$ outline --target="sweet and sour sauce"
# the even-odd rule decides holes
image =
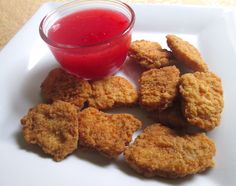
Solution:
[[[120,12],[114,10],[97,8],[95,9],[90,9],[78,11],[65,16],[56,21],[50,28],[48,31],[48,39],[56,43],[59,47],[50,46],[52,52],[63,68],[71,73],[86,79],[97,79],[113,73],[117,71],[123,63],[127,55],[127,54],[131,40],[131,33],[125,33],[126,29],[129,27],[130,21],[125,15]]]

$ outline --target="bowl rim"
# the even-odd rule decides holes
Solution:
[[[74,1],[67,3],[64,4],[53,10],[44,16],[44,17],[40,23],[39,28],[39,33],[41,37],[46,43],[52,47],[64,49],[73,49],[82,48],[93,47],[105,44],[122,37],[128,33],[129,33],[132,28],[133,28],[136,16],[134,10],[127,4],[119,0],[83,0],[77,1],[79,0],[74,0]],[[86,2],[90,3],[94,2],[105,3],[114,3],[121,6],[125,7],[131,14],[131,19],[129,24],[125,29],[125,30],[116,35],[111,38],[98,42],[94,44],[82,45],[72,45],[59,43],[52,40],[48,38],[44,31],[44,26],[46,21],[53,15],[59,11],[64,9],[67,7],[69,7],[74,4],[86,3]]]

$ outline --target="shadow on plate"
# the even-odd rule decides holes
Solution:
[[[51,159],[50,156],[44,153],[43,153],[42,149],[39,149],[41,148],[36,145],[28,144],[27,145],[26,141],[25,141],[21,131],[19,131],[15,133],[14,136],[17,144],[21,150],[25,150],[25,151],[33,153],[38,155],[39,157],[44,158]]]
[[[78,158],[92,163],[99,166],[104,167],[110,165],[112,163],[112,159],[107,158],[101,155],[97,152],[92,151],[79,147],[75,154]]]

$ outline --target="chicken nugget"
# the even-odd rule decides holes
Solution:
[[[181,106],[179,101],[175,101],[172,106],[167,108],[168,109],[162,110],[158,110],[153,112],[152,115],[156,122],[162,123],[167,125],[172,128],[181,129],[185,128],[189,125],[187,121],[183,115],[181,111]]]
[[[69,102],[75,105],[80,109],[81,109],[91,93],[91,87],[89,83],[85,80],[78,78],[75,76],[70,74],[59,68],[56,68],[51,71],[41,85],[41,89],[42,95],[45,100],[50,103],[57,100],[61,100],[64,101]]]
[[[55,161],[60,161],[64,159],[67,155],[71,153],[77,148],[78,138],[78,115],[77,110],[75,106],[69,103],[61,101],[55,101],[52,105],[46,104],[40,104],[33,108],[29,110],[28,114],[21,119],[21,123],[23,126],[23,135],[27,143],[32,144],[36,144],[40,146],[45,153],[52,155]]]
[[[182,177],[204,171],[206,169],[214,166],[213,155],[214,157],[216,151],[214,142],[207,137],[204,133],[199,133],[190,135],[188,134],[182,134],[160,124],[154,124],[147,127],[141,135],[136,138],[135,142],[126,149],[124,153],[125,160],[133,169],[147,177],[159,176],[169,178],[175,178]]]
[[[108,114],[91,107],[85,109],[79,113],[79,144],[83,147],[91,149],[97,151],[110,158],[114,158],[123,152],[126,146],[128,145],[132,138],[132,134],[141,127],[141,122],[130,114]]]
[[[221,112],[222,112],[224,104],[223,97],[223,91],[222,87],[221,80],[218,76],[211,72],[197,72],[193,73],[189,73],[181,76],[180,81],[180,93],[182,97],[182,111],[188,122],[193,125],[203,129],[207,131],[211,130],[219,125]]]
[[[186,41],[174,35],[168,35],[166,36],[167,40],[167,43],[170,49],[172,50],[173,54],[178,61],[181,62],[190,69],[194,71],[207,71],[208,69],[207,65],[206,64],[198,50],[192,45]]]
[[[138,100],[138,94],[136,90],[132,84],[129,81],[122,77],[116,76],[112,76],[99,80],[95,81],[91,81],[92,93],[88,101],[89,105],[90,106],[99,109],[107,109],[120,106],[132,106],[136,104]]]
[[[171,105],[178,92],[178,88],[179,76],[180,73],[178,69],[174,66],[168,66],[170,67],[165,67],[158,69],[153,69],[143,72],[139,80],[140,88],[140,105],[145,108],[149,110],[159,109],[160,110],[164,109]]]
[[[171,52],[165,49],[162,49],[162,48],[159,43],[145,40],[138,40],[133,42],[132,41],[129,51],[129,57],[133,59],[134,61],[138,63],[143,67],[147,69],[160,68],[165,66],[169,66],[175,64],[175,61],[173,56]]]

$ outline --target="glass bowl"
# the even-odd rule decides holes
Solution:
[[[116,0],[80,0],[65,4],[61,6],[44,17],[40,24],[39,29],[40,35],[42,39],[46,42],[56,59],[60,64],[64,70],[77,76],[86,79],[97,79],[113,74],[118,71],[124,62],[127,56],[128,51],[131,41],[131,36],[135,20],[135,14],[130,6],[120,1]],[[66,43],[68,44],[57,42],[47,36],[49,32],[51,27],[59,20],[69,15],[86,10],[96,10],[98,9],[109,10],[119,12],[127,18],[128,22],[127,27],[123,30],[110,38],[90,44],[86,45],[82,45],[74,44]],[[79,29],[80,29],[80,25],[76,25]]]

